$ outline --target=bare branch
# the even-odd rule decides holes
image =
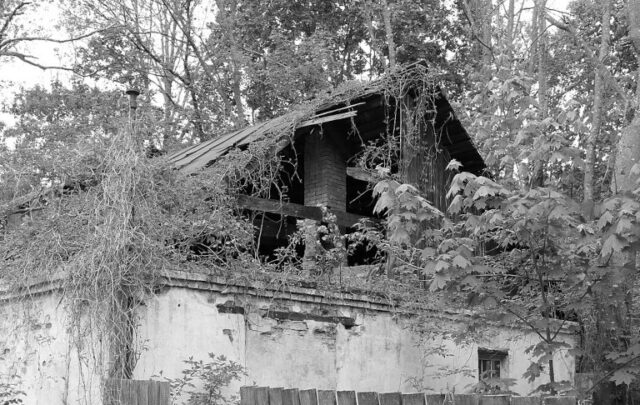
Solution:
[[[587,58],[601,71],[603,76],[616,92],[626,103],[633,99],[627,93],[618,83],[604,63],[597,57],[598,53],[597,50],[587,43],[579,36],[574,27],[570,25],[567,21],[560,21],[548,14],[546,16],[547,21],[559,29],[570,34],[579,46],[582,47],[585,52]]]
[[[43,70],[53,69],[57,70],[61,70],[75,72],[73,68],[63,66],[59,66],[47,65],[41,64],[31,59],[37,59],[37,57],[17,52],[1,52],[0,56],[14,57],[28,64]]]

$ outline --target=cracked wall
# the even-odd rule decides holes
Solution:
[[[278,291],[271,295],[244,287],[234,287],[189,275],[181,285],[176,281],[145,302],[138,312],[139,326],[135,344],[139,354],[133,379],[155,379],[180,376],[186,359],[207,360],[209,353],[222,355],[243,365],[249,374],[227,389],[227,394],[237,394],[240,385],[389,392],[393,391],[412,392],[419,390],[464,392],[477,382],[477,347],[503,349],[509,352],[503,369],[507,377],[517,379],[512,391],[526,395],[546,380],[544,375],[530,384],[521,377],[531,361],[525,349],[539,341],[535,334],[515,327],[490,327],[482,341],[454,342],[445,330],[466,330],[465,319],[433,315],[421,329],[431,332],[427,338],[412,331],[415,320],[394,313],[387,304],[356,295],[329,295],[316,290],[295,288],[285,293]],[[96,361],[94,348],[100,345],[99,337],[88,337],[82,344],[85,349],[79,356],[58,294],[52,292],[38,296],[26,312],[7,302],[0,302],[0,378],[20,375],[22,389],[28,393],[28,404],[100,404],[97,388],[101,378],[92,371],[91,364]],[[566,350],[555,355],[556,379],[573,381],[574,359]],[[575,337],[561,333],[561,339],[573,345]]]

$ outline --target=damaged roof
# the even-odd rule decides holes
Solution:
[[[376,121],[382,123],[379,111],[374,111],[372,105],[382,109],[391,97],[386,90],[399,73],[407,77],[407,73],[413,74],[414,79],[423,81],[426,76],[426,69],[423,65],[417,64],[409,67],[396,74],[386,75],[379,79],[368,83],[350,82],[334,92],[299,105],[290,112],[276,118],[231,132],[212,140],[206,141],[171,154],[168,158],[170,165],[179,170],[189,174],[207,167],[234,148],[243,148],[258,140],[271,139],[277,148],[276,153],[288,145],[294,134],[298,134],[304,128],[338,120],[351,119],[353,125],[370,124]],[[440,132],[439,146],[447,150],[451,158],[459,161],[462,165],[462,170],[481,175],[486,166],[469,135],[458,119],[440,87],[433,83],[435,98],[435,129]]]

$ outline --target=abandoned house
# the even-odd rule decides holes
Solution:
[[[478,382],[481,375],[514,380],[511,390],[524,396],[545,380],[544,374],[533,382],[522,378],[533,356],[525,350],[540,340],[537,335],[521,326],[486,322],[487,333],[480,340],[455,342],[446,330],[464,330],[473,313],[426,307],[428,337],[415,333],[410,322],[411,314],[397,312],[392,301],[362,292],[329,292],[303,285],[278,288],[259,283],[229,282],[225,278],[174,270],[163,278],[163,287],[139,309],[136,345],[141,349],[131,378],[144,380],[160,376],[179,376],[186,358],[206,359],[208,353],[222,354],[246,367],[247,375],[228,389],[237,392],[240,385],[409,392],[420,390],[465,392]],[[315,224],[324,221],[324,206],[332,213],[341,232],[349,232],[362,217],[379,221],[372,189],[382,170],[418,188],[435,207],[446,212],[446,192],[451,175],[445,168],[452,158],[460,162],[462,171],[482,174],[485,164],[440,87],[416,74],[413,80],[410,75],[396,91],[388,91],[389,77],[370,83],[353,85],[299,107],[290,113],[179,151],[167,158],[175,169],[194,175],[224,159],[237,159],[236,151],[244,151],[246,171],[256,170],[265,156],[279,159],[274,185],[257,190],[247,183],[238,195],[238,203],[247,212],[252,213],[261,256],[268,257],[278,247],[284,246],[303,220]],[[32,323],[24,330],[19,330],[10,316],[0,316],[0,371],[19,367],[31,404],[80,403],[87,392],[97,392],[100,378],[90,370],[95,358],[80,359],[71,348],[71,336],[65,330],[65,315],[56,309],[59,298],[54,281],[34,286],[39,301],[31,309]],[[556,381],[573,380],[575,357],[569,350],[555,353]],[[346,259],[345,268],[374,264],[371,252],[356,251]],[[559,339],[572,348],[576,337],[561,330]],[[9,313],[13,304],[7,293],[2,298],[2,313]]]

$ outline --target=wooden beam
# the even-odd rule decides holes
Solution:
[[[296,129],[304,127],[316,125],[324,123],[348,118],[353,117],[357,115],[357,111],[348,112],[321,117],[304,121],[297,125]]]
[[[348,176],[353,178],[359,180],[374,184],[376,184],[383,178],[376,176],[376,172],[369,171],[361,168],[353,167],[347,167],[346,172]]]
[[[243,195],[238,195],[238,202],[239,206],[246,209],[274,213],[299,218],[303,218],[315,220],[319,222],[323,220],[323,215],[320,207],[305,206],[300,204],[285,202],[277,200],[272,200]],[[338,226],[351,227],[361,219],[367,219],[374,222],[379,222],[376,218],[368,217],[336,210],[329,211],[336,216],[336,222]]]

